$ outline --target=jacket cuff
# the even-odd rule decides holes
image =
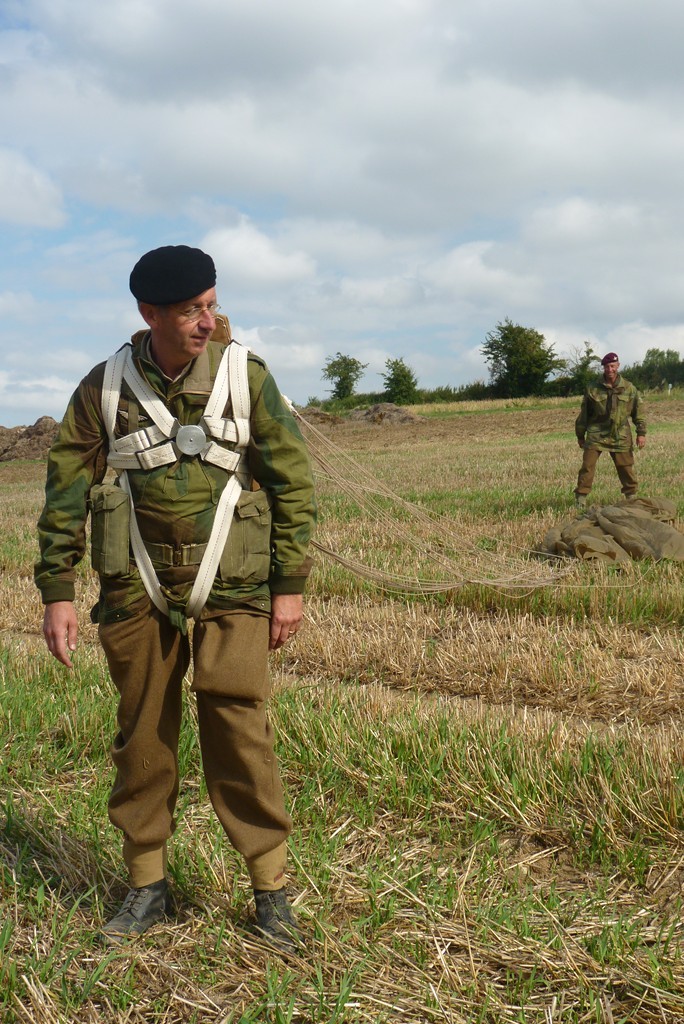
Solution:
[[[300,594],[304,592],[308,577],[313,565],[313,560],[311,556],[307,556],[299,566],[289,573],[276,570],[281,566],[274,566],[268,582],[271,594]]]
[[[61,601],[68,601],[73,603],[75,599],[75,587],[73,583],[69,581],[54,581],[43,585],[40,589],[42,602],[45,605]]]
[[[307,580],[307,576],[297,575],[298,576],[279,576],[271,577],[269,581],[269,587],[272,594],[300,594],[304,592]]]

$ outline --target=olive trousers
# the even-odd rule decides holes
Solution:
[[[286,841],[293,823],[285,808],[283,789],[274,750],[274,734],[265,712],[270,689],[268,666],[269,618],[246,610],[228,612],[204,609],[190,636],[182,636],[146,598],[131,617],[99,626],[99,635],[119,697],[117,717],[119,730],[111,749],[116,775],[109,802],[110,821],[124,833],[124,855],[134,886],[146,885],[164,876],[166,861],[166,843],[176,827],[174,813],[179,787],[178,746],[181,723],[182,682],[190,665],[191,652],[194,664],[192,688],[197,702],[200,748],[209,796],[221,824],[232,845],[245,857],[255,889],[279,889],[284,883]]]
[[[621,484],[622,493],[627,497],[636,495],[638,484],[634,470],[634,456],[632,450],[621,452],[609,452],[614,464]],[[593,484],[597,462],[602,452],[598,449],[592,448],[585,448],[583,454],[583,461],[578,476],[577,486],[575,492],[576,496],[587,495],[590,491]]]

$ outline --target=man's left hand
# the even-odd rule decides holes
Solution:
[[[639,449],[644,449],[646,442],[646,437],[642,435],[638,435],[636,439],[636,444]]]
[[[303,596],[299,594],[271,594],[271,616],[269,649],[274,650],[279,648],[289,639],[296,635],[301,625],[303,616]]]

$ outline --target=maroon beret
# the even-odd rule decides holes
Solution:
[[[158,305],[164,305],[183,301],[199,295],[213,287],[216,282],[216,272],[214,263],[211,257],[199,249],[182,245],[161,247],[148,252],[140,258],[131,272],[129,284],[131,292],[138,301]]]
[[[613,352],[608,352],[601,360],[601,365],[605,366],[607,364],[611,362],[619,362],[618,355]]]

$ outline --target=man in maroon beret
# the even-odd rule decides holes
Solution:
[[[583,459],[575,492],[576,503],[579,508],[584,508],[593,483],[597,462],[603,450],[609,452],[616,468],[623,493],[627,498],[636,497],[638,484],[634,470],[633,440],[629,422],[631,417],[636,429],[636,445],[641,450],[646,444],[646,425],[642,398],[634,385],[619,374],[619,360],[616,352],[609,352],[602,358],[603,376],[586,389],[575,427],[578,444],[583,450]]]

